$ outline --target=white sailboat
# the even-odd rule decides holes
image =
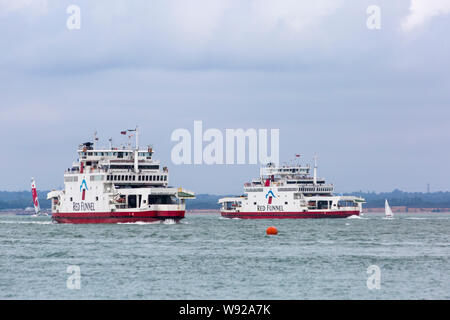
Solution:
[[[394,217],[393,213],[389,205],[388,200],[386,200],[385,205],[385,217],[388,219],[390,219]]]

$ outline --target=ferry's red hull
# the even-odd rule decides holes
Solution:
[[[125,223],[148,222],[152,222],[170,219],[178,221],[185,217],[185,211],[154,211],[132,212],[89,212],[67,213],[52,213],[52,219],[58,223],[79,224],[107,224]]]
[[[323,211],[319,212],[314,212],[221,212],[221,215],[226,218],[254,219],[308,219],[337,218],[346,218],[352,216],[360,216],[360,211]]]

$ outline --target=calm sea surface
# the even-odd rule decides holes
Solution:
[[[180,224],[66,225],[51,224],[50,218],[0,215],[0,299],[450,299],[450,214],[403,214],[390,221],[379,215],[367,214],[363,218],[327,220],[228,220],[215,215],[190,215]],[[368,266],[377,265],[381,271],[381,290],[369,290],[367,286]],[[69,266],[79,266],[81,273],[81,289],[73,290],[67,288],[67,279],[72,275],[66,272]],[[279,236],[265,236],[265,229],[272,224],[279,229]]]

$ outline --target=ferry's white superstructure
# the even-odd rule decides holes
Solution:
[[[138,133],[137,128],[133,130],[122,131],[122,135],[132,131],[136,137],[136,148],[127,147],[115,148],[112,145],[108,148],[96,148],[95,143],[89,142],[81,144],[78,149],[78,160],[64,173],[64,190],[49,192],[47,198],[52,200],[52,219],[60,223],[121,223],[148,222],[168,219],[179,220],[185,217],[185,199],[195,199],[194,193],[180,188],[169,188],[169,171],[167,167],[161,167],[160,161],[153,159],[153,150],[150,146],[141,150],[138,145]]]
[[[310,176],[311,166],[294,165],[278,166],[271,163],[260,169],[260,177],[244,185],[245,195],[238,197],[231,197],[220,199],[222,216],[229,218],[254,219],[271,218],[275,219],[296,218],[341,218],[361,214],[364,199],[353,196],[342,196],[334,195],[334,185],[326,183],[324,179],[317,178],[317,161],[315,161],[313,177]]]

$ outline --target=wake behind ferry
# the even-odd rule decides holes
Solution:
[[[140,149],[138,143],[138,128],[131,130],[122,131],[121,134],[136,137],[135,149],[129,144],[120,148],[113,147],[110,139],[110,147],[97,149],[95,145],[98,138],[94,137],[94,142],[87,142],[80,145],[78,149],[78,159],[64,174],[65,190],[53,191],[47,194],[47,199],[51,199],[52,219],[59,223],[87,224],[92,223],[127,223],[160,221],[168,219],[179,221],[185,217],[185,200],[195,198],[194,193],[181,188],[169,188],[169,172],[166,166],[162,168],[160,161],[153,159],[153,150],[150,146],[145,149]]]
[[[317,178],[317,160],[315,156],[314,172],[313,176],[310,175],[310,165],[302,166],[298,164],[294,165],[278,166],[272,163],[260,169],[260,178],[244,185],[245,195],[238,197],[229,197],[220,199],[221,209],[221,216],[228,218],[255,219],[262,219],[266,218],[274,219],[329,218],[345,218],[353,215],[358,216],[362,213],[362,206],[365,200],[354,196],[333,196],[334,186],[326,183],[324,179]]]

